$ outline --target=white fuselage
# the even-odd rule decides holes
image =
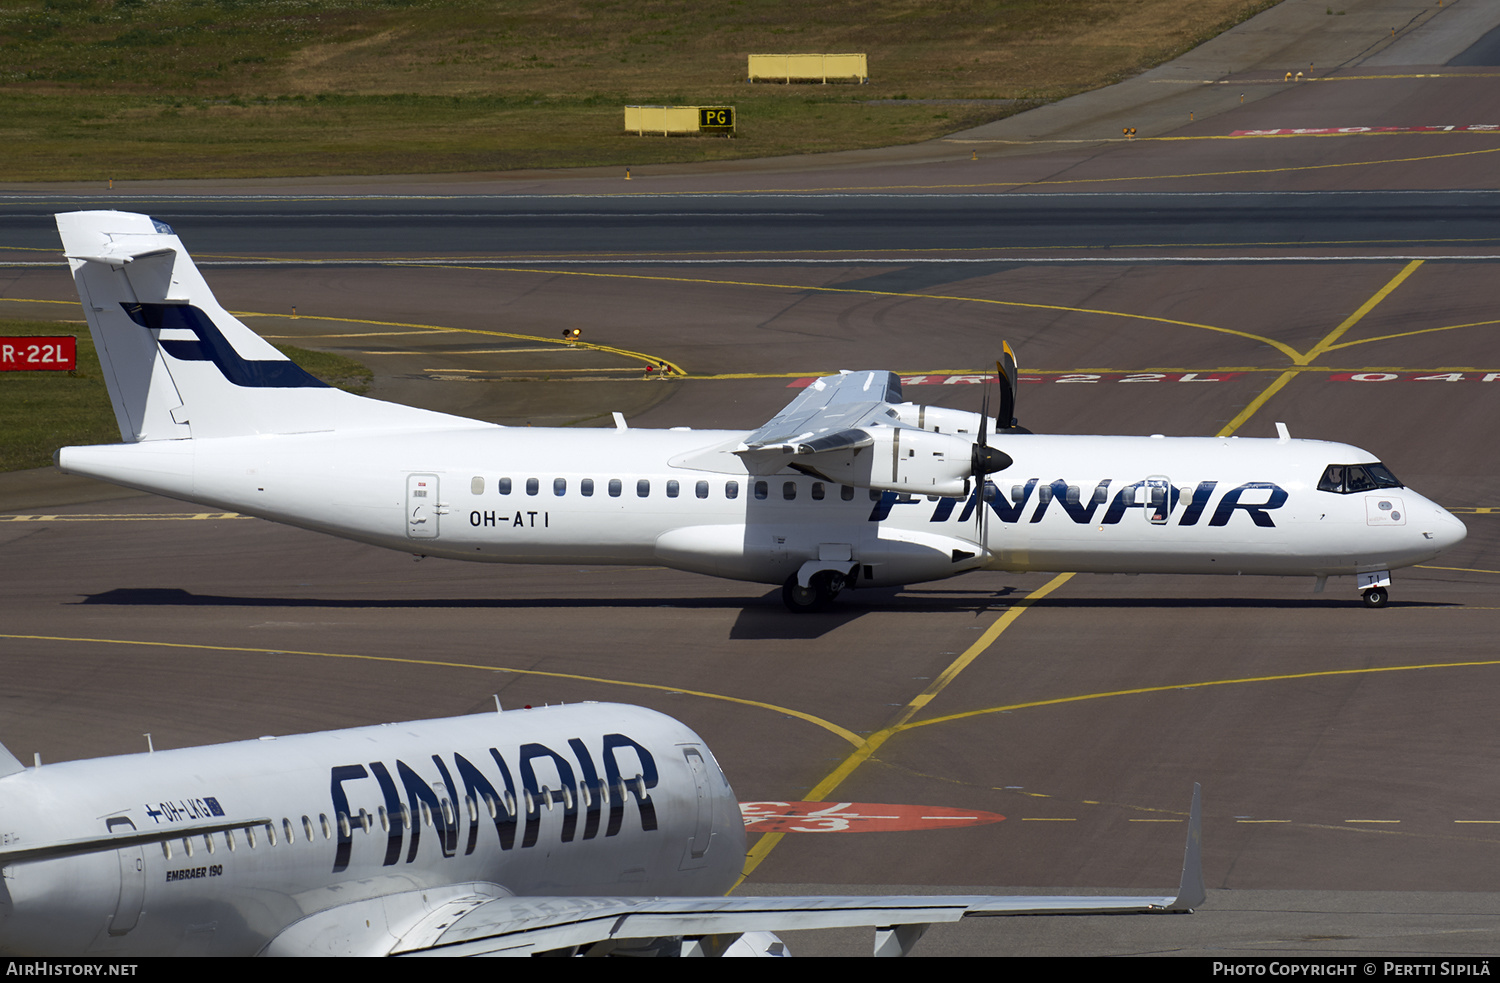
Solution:
[[[123,955],[302,953],[384,954],[399,942],[412,947],[449,922],[444,907],[507,896],[721,895],[733,884],[744,858],[745,830],[732,789],[701,739],[678,722],[650,710],[613,704],[582,704],[396,724],[48,765],[0,777],[0,955]],[[98,846],[67,856],[67,845],[138,834],[145,842],[117,849]],[[240,828],[204,833],[191,830],[237,823]]]
[[[501,562],[654,564],[739,580],[781,584],[809,559],[849,560],[857,586],[896,585],[948,577],[969,570],[1344,575],[1421,563],[1464,538],[1463,524],[1409,487],[1345,494],[1316,489],[1325,466],[1373,462],[1372,454],[1345,444],[1285,439],[996,435],[991,441],[1015,462],[990,478],[986,521],[977,521],[975,500],[883,492],[848,487],[790,471],[760,476],[749,474],[736,455],[694,453],[733,442],[739,434],[721,431],[474,428],[452,430],[272,435],[65,448],[58,458],[62,469],[420,555]],[[1163,514],[1151,502],[1153,482],[1170,503]]]

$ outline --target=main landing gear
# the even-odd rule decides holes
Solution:
[[[846,576],[836,571],[824,570],[810,576],[808,587],[799,586],[796,573],[789,577],[783,586],[783,601],[788,610],[794,613],[806,613],[826,610],[846,585]]]

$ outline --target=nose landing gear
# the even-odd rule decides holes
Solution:
[[[1387,589],[1391,582],[1389,570],[1381,570],[1357,574],[1357,586],[1360,590],[1364,605],[1368,608],[1382,608],[1386,606],[1388,601]]]

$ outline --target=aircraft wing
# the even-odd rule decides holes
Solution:
[[[454,907],[439,907],[403,934],[389,955],[524,955],[575,948],[593,955],[665,938],[682,938],[683,954],[720,955],[744,933],[855,927],[875,927],[874,956],[905,955],[931,924],[954,922],[971,917],[1027,915],[1092,915],[1189,913],[1205,901],[1201,859],[1201,789],[1195,784],[1180,883],[1176,896],[934,896],[680,897],[649,898],[472,896]]]
[[[773,471],[782,466],[781,455],[806,455],[832,450],[847,450],[870,445],[873,439],[862,427],[873,425],[905,426],[888,413],[889,406],[902,401],[900,382],[896,374],[886,371],[862,371],[822,377],[816,380],[772,419],[746,436],[738,453],[754,471],[753,463],[764,458],[773,465]]]
[[[591,947],[590,954],[648,940],[677,937],[684,940],[684,954],[696,947],[704,954],[717,954],[745,933],[857,927],[876,928],[874,955],[905,955],[931,924],[955,922],[967,917],[1014,915],[1148,914],[1192,911],[1178,897],[1023,896],[813,896],[805,897],[605,898],[502,898],[481,904],[447,925],[435,938],[419,930],[396,946],[389,954],[447,956],[518,955]]]

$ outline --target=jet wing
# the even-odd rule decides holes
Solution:
[[[575,948],[602,955],[615,947],[665,938],[682,938],[684,954],[720,954],[744,933],[855,927],[875,927],[874,956],[905,955],[931,924],[956,922],[969,917],[1024,915],[1088,915],[1188,913],[1206,900],[1201,861],[1201,789],[1195,784],[1180,884],[1176,897],[1124,896],[894,896],[637,898],[499,897],[469,906],[459,913],[441,907],[402,935],[390,955],[524,955]]]
[[[1016,915],[1148,914],[1192,911],[1192,907],[1173,897],[1023,896],[814,896],[810,897],[600,898],[504,898],[480,905],[446,926],[434,939],[420,931],[394,948],[389,954],[443,956],[518,955],[591,947],[590,954],[630,942],[677,937],[709,954],[720,952],[744,933],[858,927],[876,928],[874,955],[904,955],[930,924],[956,922],[966,917]]]

